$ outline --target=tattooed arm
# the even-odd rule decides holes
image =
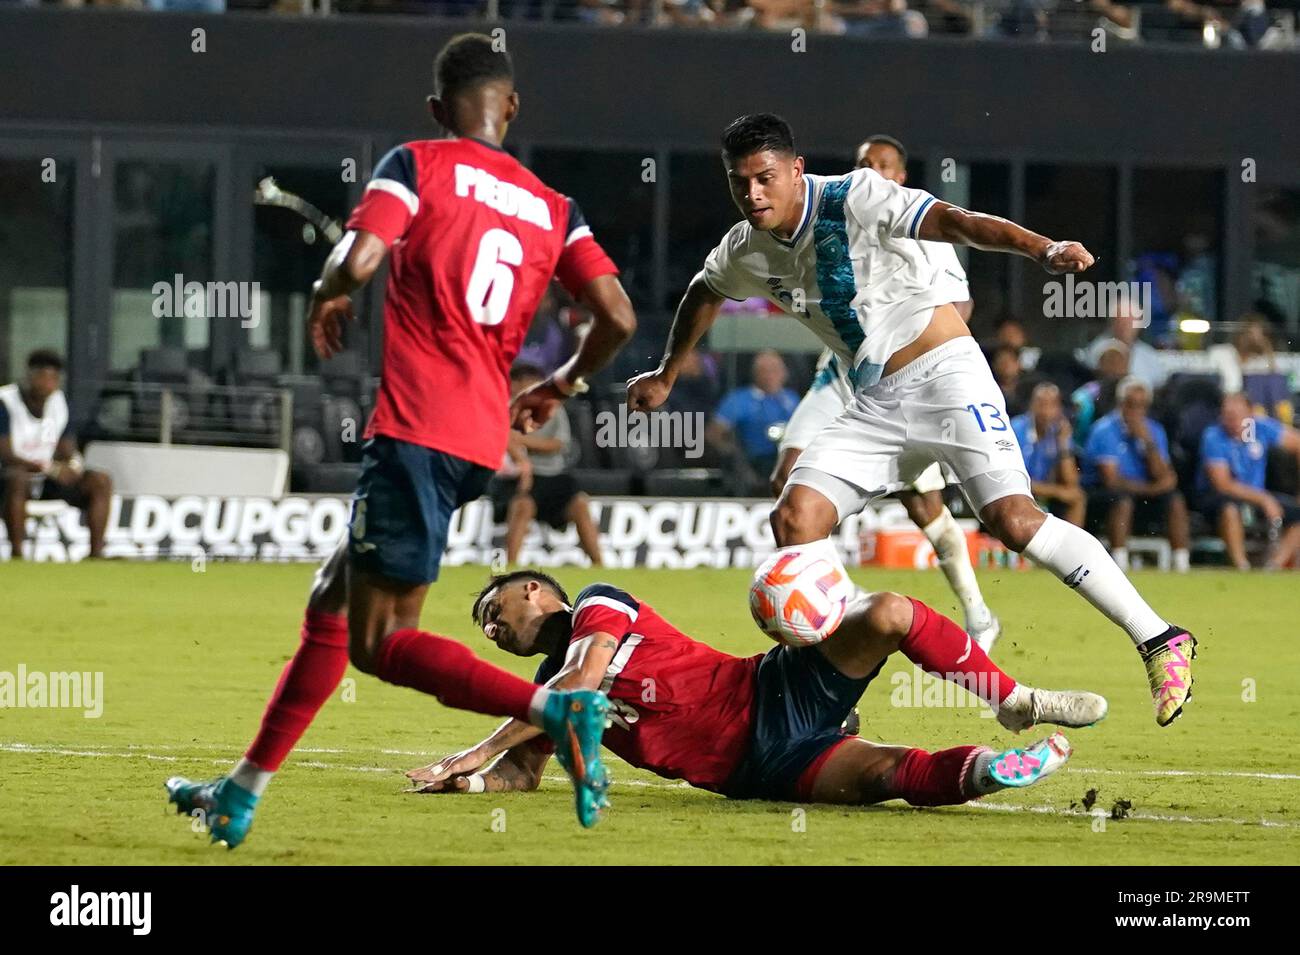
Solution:
[[[536,757],[526,759],[519,755],[511,761],[511,754],[519,754],[543,732],[528,722],[512,719],[503,724],[490,736],[473,747],[406,774],[419,792],[461,792],[502,791],[481,789],[471,780],[463,786],[455,782],[458,778],[468,779],[500,753],[506,752],[506,758],[488,771],[481,774],[484,781],[504,763],[513,762],[513,766],[505,766],[498,780],[526,781],[528,777],[518,775],[532,770]],[[600,687],[618,646],[618,640],[612,633],[596,632],[574,642],[570,647],[564,666],[547,685],[557,690],[596,689]],[[534,767],[538,782],[545,758]],[[502,785],[501,789],[512,788],[536,788],[535,781],[532,787]]]

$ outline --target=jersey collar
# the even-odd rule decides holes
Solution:
[[[467,136],[462,138],[469,140],[494,151],[501,152],[507,152],[503,147],[490,142],[484,139],[472,136]]]
[[[811,175],[804,174],[806,189],[804,207],[799,225],[790,240],[784,240],[769,232],[769,234],[774,241],[786,248],[793,248],[798,242],[813,217],[813,179]]]

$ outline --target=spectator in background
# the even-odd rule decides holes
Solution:
[[[1012,419],[1012,427],[1018,441],[1031,482],[1031,492],[1037,501],[1046,506],[1051,512],[1077,526],[1083,526],[1086,510],[1086,497],[1080,485],[1080,477],[1073,450],[1071,425],[1064,411],[1060,390],[1055,384],[1044,382],[1036,386],[1031,394],[1028,412]]]
[[[1278,370],[1270,326],[1260,315],[1246,317],[1242,327],[1232,337],[1231,342],[1211,346],[1207,351],[1219,375],[1222,390],[1226,394],[1246,392],[1257,413],[1277,418],[1287,425],[1292,423],[1294,413],[1287,376]]]
[[[105,532],[112,498],[112,481],[106,473],[85,469],[69,427],[69,408],[61,388],[63,363],[57,352],[41,349],[29,354],[25,380],[0,387],[0,468],[3,472],[4,521],[10,542],[12,560],[21,560],[25,533],[27,501],[63,501],[83,512],[90,535],[90,557],[103,557]]]
[[[1036,366],[1041,354],[1041,349],[1029,345],[1027,334],[1022,323],[1017,319],[1008,317],[1000,320],[997,324],[993,341],[987,348],[989,355],[996,347],[1004,345],[1015,349],[1019,359],[1021,368],[1031,372]]]
[[[845,34],[861,36],[924,37],[929,34],[929,26],[923,14],[909,9],[907,0],[834,0],[830,9],[843,21]]]
[[[691,351],[683,361],[677,380],[667,402],[667,410],[689,413],[701,413],[707,416],[712,414],[718,403],[718,373],[716,359],[711,355],[697,348]]]
[[[737,484],[742,487],[741,493],[759,493],[766,488],[766,478],[775,466],[779,443],[785,424],[799,403],[799,397],[786,386],[788,372],[785,362],[777,351],[765,350],[755,355],[751,368],[751,385],[734,389],[725,396],[717,408],[709,428],[709,438],[738,467]]]
[[[1099,353],[1096,368],[1098,377],[1075,390],[1071,396],[1076,435],[1081,444],[1086,442],[1090,430],[1094,422],[1111,411],[1115,404],[1115,393],[1118,383],[1128,375],[1129,367],[1128,360],[1129,350],[1124,343],[1115,338],[1104,343]]]
[[[567,469],[566,456],[572,441],[569,419],[560,405],[545,424],[526,435],[512,430],[505,463],[489,483],[488,494],[494,504],[494,520],[507,523],[506,554],[508,564],[516,564],[523,541],[534,520],[539,520],[560,531],[572,524],[576,527],[580,545],[594,567],[602,566],[598,529],[590,513],[590,499]],[[512,396],[546,378],[546,374],[537,366],[516,363],[510,374]]]
[[[1023,374],[1018,350],[1010,345],[1003,344],[995,347],[989,357],[990,367],[1003,395],[1008,414],[1012,416],[1023,414],[1028,406],[1028,394],[1032,389],[1036,382]]]
[[[1097,507],[1105,509],[1105,527],[1114,560],[1124,571],[1129,569],[1128,539],[1134,525],[1149,533],[1163,523],[1163,530],[1173,550],[1173,569],[1182,574],[1189,570],[1190,527],[1186,500],[1177,488],[1177,477],[1171,463],[1167,436],[1163,426],[1148,416],[1152,396],[1146,383],[1133,375],[1122,379],[1116,390],[1118,408],[1098,420],[1090,431],[1084,453],[1084,483]]]
[[[1278,445],[1300,457],[1300,432],[1266,416],[1253,416],[1249,400],[1244,394],[1234,393],[1223,397],[1219,422],[1208,427],[1202,437],[1200,452],[1200,470],[1197,483],[1201,509],[1217,527],[1232,565],[1243,571],[1250,568],[1245,546],[1245,529],[1248,519],[1257,512],[1268,525],[1270,537],[1277,543],[1266,562],[1270,570],[1287,566],[1300,546],[1300,507],[1295,498],[1268,490],[1266,486],[1267,462],[1270,449]]]
[[[1128,373],[1144,380],[1153,392],[1163,385],[1167,377],[1167,373],[1154,347],[1140,340],[1140,313],[1131,307],[1117,309],[1110,322],[1109,334],[1100,335],[1076,354],[1076,358],[1088,368],[1098,370],[1102,351],[1111,346],[1116,339],[1128,348]]]
[[[591,317],[584,309],[573,303],[556,283],[552,283],[548,288],[529,328],[517,359],[517,363],[537,366],[545,372],[553,371],[577,350],[589,324]]]

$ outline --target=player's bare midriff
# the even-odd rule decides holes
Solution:
[[[945,304],[935,308],[930,323],[916,340],[891,355],[882,372],[882,376],[887,376],[897,371],[928,352],[951,340],[961,337],[972,337],[968,327],[952,304]]]

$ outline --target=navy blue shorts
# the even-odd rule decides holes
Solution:
[[[789,801],[798,798],[798,785],[803,772],[822,755],[846,738],[841,726],[871,681],[880,673],[884,661],[867,677],[853,680],[840,672],[816,649],[780,646],[769,651],[759,663],[756,676],[754,727],[748,753],[721,791],[730,797]]]
[[[446,453],[379,434],[363,446],[361,474],[353,501],[350,523],[349,556],[355,567],[401,582],[424,585],[437,579],[452,516],[458,507],[481,496],[494,470]]]

